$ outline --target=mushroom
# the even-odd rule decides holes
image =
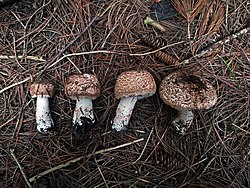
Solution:
[[[185,72],[174,72],[174,73],[167,75],[162,81],[160,85],[159,93],[161,98],[165,103],[178,111],[178,116],[171,122],[175,127],[176,131],[181,134],[185,134],[186,130],[189,128],[193,121],[194,115],[191,110],[205,109],[209,109],[211,107],[216,104],[217,98],[216,91],[214,87],[209,83],[205,80],[198,76],[193,75]]]
[[[76,105],[73,116],[73,123],[77,132],[79,131],[83,132],[87,125],[88,124],[94,124],[95,120],[93,111],[93,107],[92,100],[96,99],[99,96],[100,92],[100,84],[96,76],[92,74],[75,74],[70,76],[66,82],[65,87],[65,92],[68,97],[73,100],[76,100]]]
[[[149,72],[145,71],[140,71],[140,72],[133,70],[125,72],[124,72],[118,76],[115,87],[115,97],[120,100],[116,111],[116,115],[112,123],[112,129],[116,131],[121,131],[126,129],[134,107],[137,100],[143,99],[153,95],[156,91],[156,85],[153,77]]]
[[[36,106],[36,119],[37,129],[38,131],[43,133],[45,132],[54,125],[54,123],[51,117],[49,106],[49,102],[48,98],[52,97],[52,96],[54,93],[54,85],[51,83],[47,81],[39,81],[41,82],[36,82],[30,85],[30,93],[32,97],[33,98],[37,97]]]

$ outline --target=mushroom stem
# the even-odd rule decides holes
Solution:
[[[92,99],[88,98],[81,98],[77,99],[76,105],[73,117],[73,124],[76,125],[83,126],[84,122],[83,124],[82,118],[84,118],[84,117],[90,120],[91,120],[92,124],[95,122],[93,111],[93,108]]]
[[[172,121],[174,122],[172,122],[175,127],[176,131],[182,134],[185,134],[186,130],[189,128],[193,121],[194,115],[192,111],[185,109],[181,109],[179,110],[178,111],[178,115],[175,120]]]
[[[137,100],[137,97],[134,96],[132,97],[121,98],[116,111],[116,115],[113,121],[112,128],[113,130],[120,131],[125,130],[129,122],[129,120],[132,114],[133,109]]]
[[[36,118],[37,130],[40,132],[45,132],[54,125],[54,123],[51,117],[49,106],[49,102],[48,97],[37,96],[36,109]]]

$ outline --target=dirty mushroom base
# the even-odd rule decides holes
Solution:
[[[75,132],[78,134],[85,134],[85,129],[89,127],[91,127],[91,125],[95,123],[95,120],[93,110],[93,105],[92,100],[96,99],[100,94],[100,84],[96,76],[92,74],[88,74],[86,73],[84,74],[74,74],[70,76],[69,77],[65,85],[65,92],[67,96],[73,100],[76,100],[76,104],[73,116],[73,124],[75,128]]]
[[[73,116],[73,124],[76,134],[80,135],[84,135],[86,133],[86,129],[90,127],[92,127],[95,122],[95,120],[93,110],[93,106],[92,99],[88,98],[79,98],[81,99],[77,99],[77,100]]]
[[[181,134],[185,134],[186,130],[189,128],[193,121],[194,115],[191,110],[203,109],[207,109],[211,107],[216,103],[217,99],[216,91],[210,83],[203,79],[197,76],[181,72],[175,72],[165,77],[162,81],[160,88],[160,97],[165,103],[178,111],[178,116],[172,122],[176,131]]]

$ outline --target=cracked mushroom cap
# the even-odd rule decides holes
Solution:
[[[35,82],[30,85],[30,93],[33,99],[34,98],[39,96],[42,97],[52,97],[54,93],[54,85],[51,83],[47,81],[41,81],[39,82]]]
[[[176,109],[186,109],[190,110],[199,109],[207,109],[213,106],[217,101],[217,97],[215,88],[209,83],[205,80],[197,76],[181,72],[177,72],[170,74],[163,79],[161,83],[159,91],[161,99],[168,105]]]
[[[96,99],[100,94],[100,84],[96,76],[92,74],[74,74],[69,77],[65,85],[65,92],[67,96],[73,100],[77,100],[80,96],[81,98],[83,97],[87,98]]]
[[[146,71],[142,71],[138,72],[138,71],[133,70],[131,71],[127,71],[120,74],[117,79],[115,87],[115,97],[118,99],[125,97],[137,96],[139,100],[140,99],[148,97],[152,95],[156,92],[156,84],[153,77],[150,73]]]

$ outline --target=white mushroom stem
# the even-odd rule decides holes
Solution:
[[[185,134],[186,130],[189,128],[193,121],[194,115],[192,111],[185,109],[180,109],[182,110],[178,110],[178,115],[175,120],[174,119],[172,123],[174,124],[176,130],[182,134]]]
[[[137,97],[127,97],[125,98],[121,98],[116,111],[116,115],[113,121],[112,128],[112,129],[117,131],[121,131],[127,128],[128,123],[133,111],[133,109],[137,100]]]
[[[45,132],[54,125],[54,123],[51,117],[49,106],[49,102],[48,97],[41,96],[37,96],[36,109],[36,118],[37,130],[40,132]]]
[[[83,126],[83,123],[82,118],[88,118],[93,124],[95,121],[93,112],[93,108],[92,99],[88,98],[81,98],[77,99],[75,110],[73,116],[73,124],[76,125]]]

